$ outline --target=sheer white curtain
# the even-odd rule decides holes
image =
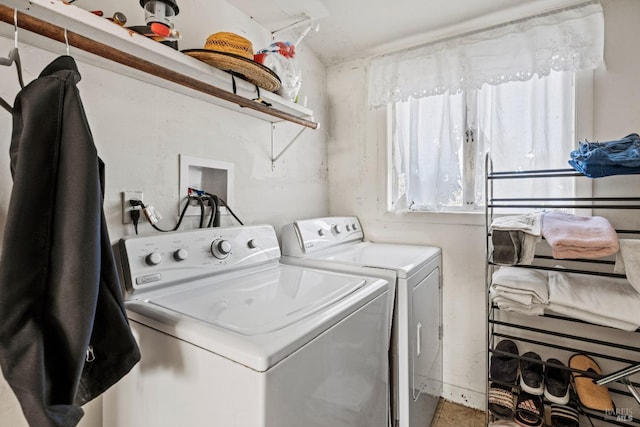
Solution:
[[[518,171],[538,169],[567,169],[568,154],[573,148],[575,107],[574,72],[552,72],[548,77],[522,82],[511,82],[496,86],[486,85],[479,91],[437,95],[395,103],[391,108],[391,211],[416,210],[441,211],[476,210],[484,206],[484,161],[486,153],[490,153],[495,171]],[[493,185],[503,197],[558,197],[571,195],[574,189],[569,179],[545,179],[541,180],[496,180]]]
[[[369,68],[369,102],[372,107],[387,105],[390,111],[389,178],[390,187],[389,208],[393,211],[416,210],[476,210],[484,204],[484,154],[490,151],[494,160],[494,170],[514,170],[567,168],[566,159],[574,144],[575,92],[575,71],[594,69],[603,63],[604,27],[601,5],[593,1],[577,6],[510,23],[484,31],[374,59]],[[573,189],[557,181],[538,182],[534,193],[549,196],[570,195]],[[524,194],[525,189],[521,186],[513,190],[512,195]]]
[[[603,62],[604,34],[604,22],[601,4],[595,2],[590,2],[516,21],[488,29],[375,58],[371,62],[369,68],[369,107],[375,107],[412,98],[477,89],[486,84],[500,84],[504,82],[530,80],[535,74],[539,77],[547,75],[552,71],[577,71],[597,68]]]
[[[514,82],[497,86],[485,85],[478,93],[476,109],[477,114],[472,117],[478,122],[471,124],[477,131],[476,138],[478,145],[475,163],[480,166],[477,174],[484,177],[484,163],[485,153],[490,152],[495,171],[517,171],[541,169],[568,169],[569,151],[575,148],[575,72],[552,72],[548,77],[536,78],[526,82]],[[572,179],[549,179],[494,181],[494,188],[503,197],[560,197],[573,195],[574,188]],[[482,178],[475,181],[475,204],[482,205],[484,189]]]
[[[463,93],[431,96],[427,99],[411,99],[406,102],[395,104],[392,109],[391,161],[392,177],[391,190],[392,210],[439,210],[460,204],[462,200],[463,182],[463,166],[461,159],[465,129],[465,105]]]

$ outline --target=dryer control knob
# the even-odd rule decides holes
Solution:
[[[182,248],[181,248],[174,251],[173,256],[176,261],[182,261],[188,258],[188,252],[186,249]]]
[[[322,229],[318,229],[318,232],[317,230],[319,236],[324,236],[325,234],[325,230],[321,228]]]
[[[351,231],[351,226],[352,225],[348,224],[346,226],[346,231]]]
[[[147,265],[152,266],[159,265],[162,260],[162,258],[160,254],[156,252],[152,252],[145,257],[145,261]]]
[[[220,259],[224,259],[228,256],[231,251],[231,243],[226,240],[221,239],[217,239],[212,242],[211,247],[211,252],[214,257]]]
[[[339,234],[343,231],[342,230],[341,226],[336,224],[337,225],[333,225],[333,227],[332,227],[335,234]]]
[[[258,243],[257,243],[256,239],[250,239],[247,243],[248,248],[253,249],[257,248],[258,247]]]

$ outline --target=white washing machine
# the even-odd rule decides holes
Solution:
[[[364,234],[357,217],[327,217],[297,221],[283,228],[281,262],[289,264],[384,278],[396,285],[392,343],[390,352],[392,379],[392,425],[402,427],[420,427],[429,426],[434,415],[442,390],[441,251],[438,247],[377,243],[364,240]]]
[[[126,289],[126,310],[142,353],[141,362],[121,381],[104,394],[103,427],[219,426],[224,427],[386,427],[388,417],[388,382],[387,349],[389,338],[388,282],[377,278],[329,272],[281,264],[277,238],[271,226],[196,229],[191,231],[128,237],[120,241],[118,247]]]

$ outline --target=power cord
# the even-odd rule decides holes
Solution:
[[[136,235],[138,235],[138,225],[140,217],[140,209],[132,209],[130,212],[130,217],[132,221]]]
[[[147,207],[142,201],[136,199],[132,199],[129,201],[132,207],[140,207],[145,214],[150,225],[156,230],[160,232],[169,232],[178,230],[183,220],[190,202],[194,197],[189,195],[187,202],[182,210],[178,221],[173,229],[169,230],[165,230],[158,227],[155,223],[158,220],[154,220],[154,214],[155,210],[151,206]],[[138,230],[137,226],[140,218],[140,209],[132,209],[130,213],[136,234],[138,234]]]
[[[205,201],[211,209],[211,212],[207,227],[220,227],[220,205],[225,206],[230,213],[240,225],[245,225],[237,216],[228,205],[225,200],[217,196],[201,190],[196,190],[189,187],[189,194],[176,224],[174,228],[169,230],[162,229],[156,225],[159,215],[152,206],[146,206],[141,200],[133,199],[129,200],[130,205],[135,208],[138,207],[141,209],[131,209],[130,215],[136,235],[138,234],[138,226],[142,210],[150,225],[156,230],[160,232],[169,232],[178,230],[192,201],[196,201],[200,207],[200,228],[204,228],[205,209]]]

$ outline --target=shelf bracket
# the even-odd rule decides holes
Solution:
[[[303,127],[292,139],[274,158],[274,144],[275,124],[272,124],[271,129],[271,157],[272,169],[276,168],[275,167],[275,162],[291,147],[307,128],[308,127]]]

